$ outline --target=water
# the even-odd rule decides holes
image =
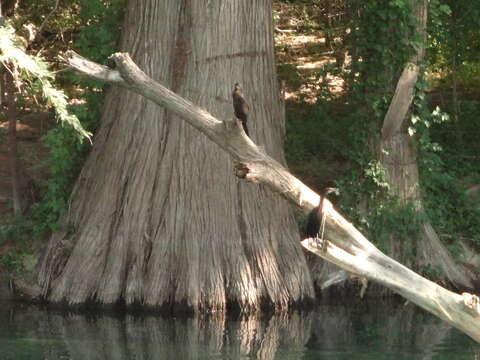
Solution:
[[[354,305],[324,305],[311,312],[295,312],[289,315],[261,316],[232,320],[226,319],[221,315],[191,318],[167,318],[155,315],[143,315],[90,312],[61,312],[30,305],[1,302],[0,307],[0,360],[44,360],[71,359],[92,360],[207,359],[363,359],[471,359],[480,360],[480,345],[461,333],[412,305],[405,306],[365,303]]]

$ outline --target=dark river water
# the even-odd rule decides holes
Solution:
[[[389,305],[367,302],[354,305],[323,305],[310,312],[296,312],[286,315],[261,316],[236,319],[225,319],[221,314],[205,317],[183,318],[165,317],[149,314],[124,314],[92,312],[69,312],[46,309],[38,306],[0,302],[0,360],[36,360],[77,359],[81,360],[128,359],[339,359],[480,359],[480,345],[461,333],[412,305]]]

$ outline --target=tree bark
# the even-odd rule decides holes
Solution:
[[[121,302],[166,308],[177,307],[193,310],[224,310],[228,303],[246,311],[257,309],[262,303],[277,309],[286,309],[291,304],[313,299],[314,293],[310,275],[299,241],[298,230],[291,211],[284,201],[274,196],[263,187],[251,186],[232,177],[230,160],[227,155],[194,129],[177,119],[177,113],[161,108],[133,93],[115,87],[107,97],[101,127],[95,138],[93,149],[76,184],[68,212],[62,219],[62,229],[52,235],[39,277],[45,298],[52,302],[83,303],[90,300],[106,304]],[[242,83],[246,99],[251,106],[249,126],[251,137],[283,164],[283,120],[275,73],[270,2],[257,0],[248,2],[226,1],[133,0],[128,3],[121,48],[132,53],[135,60],[153,79],[162,81],[181,95],[221,118],[233,118],[231,90],[235,81]],[[166,15],[162,21],[158,21],[159,14]],[[220,126],[210,119],[213,128]],[[224,147],[232,146],[224,139]],[[205,135],[213,136],[211,128]]]
[[[417,212],[424,212],[422,197],[419,186],[419,179],[417,157],[417,153],[411,138],[407,133],[405,124],[407,120],[413,98],[414,89],[418,76],[420,67],[424,61],[428,0],[423,0],[419,2],[412,2],[412,11],[418,25],[415,31],[420,38],[424,39],[423,44],[405,67],[399,80],[392,100],[384,120],[379,148],[379,159],[385,170],[387,180],[391,187],[391,192],[398,197],[402,203],[413,203]],[[426,222],[421,225],[418,234],[418,239],[411,239],[407,241],[401,241],[395,237],[391,237],[390,246],[390,254],[404,264],[417,269],[427,266],[440,270],[441,277],[457,286],[472,288],[473,274],[456,264],[444,246],[430,223]]]
[[[250,140],[246,137],[238,121],[221,122],[210,114],[150,79],[133,63],[127,54],[117,54],[113,56],[120,72],[114,71],[88,62],[71,52],[67,61],[75,69],[89,76],[102,80],[111,79],[112,83],[128,88],[165,107],[186,121],[231,155],[237,162],[236,173],[248,181],[262,184],[276,192],[307,213],[311,211],[319,202],[319,196],[294,177],[279,163],[267,155]],[[480,300],[477,296],[466,293],[460,295],[453,293],[422,277],[382,253],[374,246],[345,219],[336,211],[329,200],[325,198],[322,202],[326,221],[325,232],[325,243],[320,247],[309,238],[301,243],[306,249],[327,260],[361,277],[365,277],[384,285],[461,330],[476,340],[480,342],[480,328],[478,324],[480,313]]]

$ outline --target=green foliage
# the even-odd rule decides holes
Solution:
[[[0,246],[2,246],[13,240],[16,246],[25,246],[30,238],[29,235],[29,230],[31,229],[31,225],[30,221],[25,218],[21,216],[11,216],[7,217],[4,217],[0,226]]]
[[[480,208],[478,199],[466,196],[465,190],[468,186],[480,182],[480,163],[477,158],[480,150],[478,121],[479,103],[476,98],[480,76],[480,34],[478,30],[480,23],[480,1],[431,0],[429,11],[429,29],[430,39],[428,51],[431,75],[430,82],[437,86],[437,90],[443,98],[441,102],[433,98],[434,103],[441,104],[443,112],[437,106],[431,114],[424,98],[417,98],[415,102],[417,112],[421,120],[414,124],[415,132],[419,138],[420,169],[422,189],[425,195],[424,203],[430,219],[451,250],[455,248],[455,241],[461,238],[480,248]]]
[[[352,30],[349,40],[355,48],[357,61],[352,62],[352,74],[360,73],[360,78],[356,77],[352,79],[356,85],[355,90],[363,95],[367,92],[375,94],[372,99],[365,99],[373,102],[379,94],[376,89],[383,93],[387,90],[391,91],[392,78],[397,76],[419,42],[412,35],[412,29],[415,24],[411,17],[411,11],[407,0],[392,0],[388,1],[376,0],[374,1],[355,1],[351,4],[359,15],[353,19]]]
[[[56,128],[49,131],[43,140],[49,150],[50,156],[45,160],[51,177],[42,185],[43,192],[42,201],[34,206],[35,230],[35,235],[41,237],[58,227],[57,220],[64,211],[75,180],[83,162],[90,149],[88,145],[77,141],[73,132],[67,128]],[[89,0],[80,2],[79,16],[83,23],[89,24],[81,28],[78,38],[74,42],[77,51],[85,57],[97,62],[105,64],[109,56],[115,51],[118,40],[120,22],[122,15],[122,7],[123,1],[111,1]],[[71,111],[88,130],[94,131],[99,123],[105,90],[107,86],[97,81],[73,74],[67,74],[63,80],[67,83],[74,84],[82,89],[78,104],[71,107]]]
[[[365,125],[370,114],[362,110],[356,110],[343,102],[319,101],[315,104],[294,108],[287,112],[287,135],[286,150],[287,160],[292,170],[306,182],[321,191],[324,187],[334,185],[339,189],[339,206],[351,221],[382,249],[386,251],[391,237],[400,240],[409,240],[414,238],[421,222],[425,220],[425,215],[417,213],[412,204],[403,204],[390,193],[384,170],[380,163],[373,159],[373,155],[367,151],[368,147],[369,132]],[[368,207],[359,212],[362,203],[368,203]]]
[[[414,23],[411,17],[411,10],[406,0],[374,1],[354,1],[350,3],[354,15],[351,26],[352,30],[347,40],[353,47],[354,54],[349,69],[350,76],[347,80],[351,91],[349,95],[353,111],[348,114],[349,120],[347,148],[341,150],[349,161],[349,169],[346,176],[336,181],[340,191],[341,208],[366,233],[376,233],[381,230],[374,227],[386,223],[392,224],[396,216],[393,212],[397,210],[396,200],[391,198],[388,184],[385,179],[384,169],[376,159],[372,146],[377,143],[381,124],[389,105],[393,91],[394,80],[398,78],[403,67],[412,54],[419,41],[412,36]],[[368,203],[368,207],[359,212],[362,203]],[[386,221],[392,218],[392,222]],[[399,224],[400,229],[404,226]],[[387,210],[392,207],[392,211]]]
[[[358,163],[353,163],[346,176],[339,178],[336,182],[340,196],[340,208],[355,225],[361,231],[383,251],[388,252],[389,241],[392,237],[397,241],[414,239],[417,235],[419,227],[426,219],[426,214],[419,213],[412,203],[405,203],[390,193],[390,187],[385,177],[385,171],[379,162],[374,160],[364,163],[364,159]]]
[[[384,251],[388,251],[389,240],[393,238],[398,241],[415,239],[418,235],[418,230],[420,226],[426,219],[425,215],[417,212],[412,203],[402,203],[393,197],[389,197],[388,201],[384,201],[378,206],[372,209],[366,222],[368,232],[378,245]],[[412,256],[415,256],[412,250]]]
[[[426,107],[423,103],[423,113],[414,125],[415,131],[419,139],[419,160],[422,190],[424,194],[424,204],[429,218],[440,234],[448,234],[441,237],[451,246],[451,239],[460,238],[469,239],[475,246],[480,247],[480,207],[474,198],[469,198],[465,192],[465,184],[474,184],[480,182],[480,165],[478,161],[471,161],[478,156],[480,149],[478,142],[478,131],[475,119],[478,112],[478,103],[475,110],[466,106],[461,108],[467,111],[460,114],[460,122],[454,123],[451,118],[437,108],[431,113],[426,113]],[[432,138],[439,140],[436,143]]]
[[[22,274],[25,270],[25,264],[24,266],[25,259],[29,254],[22,251],[10,251],[0,256],[0,268],[6,273],[8,277],[14,277],[17,275]]]
[[[45,161],[50,176],[41,186],[42,193],[40,202],[32,206],[31,213],[33,221],[24,226],[17,222],[6,222],[4,234],[8,239],[20,239],[33,232],[34,238],[42,238],[49,232],[56,229],[59,216],[63,213],[72,189],[74,181],[90,148],[89,144],[81,141],[81,137],[89,136],[96,128],[100,119],[104,93],[107,87],[102,83],[70,73],[61,73],[56,79],[49,70],[45,58],[28,54],[21,48],[21,40],[15,33],[12,26],[0,27],[0,60],[18,70],[24,82],[24,94],[35,95],[40,91],[45,97],[47,106],[52,106],[61,122],[72,126],[59,126],[49,131],[43,140],[49,151],[49,156]],[[24,23],[32,23],[37,26],[44,25],[48,32],[61,34],[72,33],[71,43],[76,51],[94,61],[105,64],[108,58],[116,49],[120,32],[120,24],[123,14],[124,0],[68,0],[60,2],[54,9],[55,2],[44,0],[25,0],[12,21],[19,27]],[[76,105],[72,106],[67,105],[65,92],[54,89],[54,84],[59,81],[71,97],[76,97]],[[15,256],[11,255],[7,262],[14,264]],[[43,24],[48,14],[48,22]],[[64,48],[62,43],[59,48]]]
[[[287,136],[286,141],[286,157],[294,172],[300,176],[308,184],[320,189],[330,185],[335,173],[342,172],[340,165],[344,160],[345,150],[349,148],[348,139],[344,129],[349,127],[350,118],[346,117],[344,121],[340,121],[335,116],[335,112],[339,105],[332,102],[324,102],[320,101],[315,104],[289,107],[287,112],[286,129]]]
[[[65,211],[65,206],[72,189],[73,183],[79,171],[85,155],[88,153],[89,145],[77,141],[75,134],[71,129],[63,127],[59,127],[50,130],[43,140],[48,149],[50,154],[46,161],[47,166],[50,174],[49,179],[42,183],[43,196],[41,201],[33,206],[34,221],[35,219],[34,230],[35,236],[40,238],[46,235],[49,231],[57,229],[57,220],[61,214]]]
[[[78,37],[75,41],[74,44],[78,52],[90,60],[100,63],[105,64],[109,56],[116,50],[121,27],[120,27],[123,14],[123,9],[125,0],[103,0],[82,0],[80,9],[79,16],[86,25],[82,27]]]
[[[364,128],[359,134],[369,133],[378,136],[380,128],[392,97],[396,80],[419,44],[419,40],[412,35],[415,22],[412,18],[408,0],[393,0],[385,1],[381,0],[359,1],[355,0],[350,4],[352,13],[357,15],[352,18],[351,32],[347,40],[354,49],[349,71],[350,76],[346,79],[357,107],[362,108],[360,112],[365,112],[367,116],[361,116],[364,120],[361,124]],[[372,145],[366,144],[366,148]]]
[[[90,149],[88,145],[77,141],[73,132],[67,128],[56,128],[49,131],[43,140],[49,150],[50,156],[45,160],[51,177],[42,185],[43,191],[42,201],[34,206],[35,229],[35,235],[41,237],[58,227],[57,220],[64,211],[75,180]],[[99,63],[106,64],[110,55],[116,50],[120,28],[123,1],[114,1],[86,0],[80,2],[79,17],[82,23],[88,24],[80,29],[79,37],[74,41],[75,49],[85,57]],[[100,119],[106,85],[97,81],[73,74],[66,74],[63,80],[68,84],[74,84],[82,89],[78,101],[79,105],[72,106],[71,111],[87,129],[93,132],[98,125]]]
[[[351,26],[352,30],[347,40],[353,48],[354,55],[349,66],[350,78],[347,79],[351,91],[349,95],[353,111],[347,115],[350,119],[345,150],[341,150],[350,165],[344,176],[337,179],[336,184],[340,191],[340,207],[354,223],[381,247],[386,250],[387,240],[393,236],[397,239],[412,239],[424,215],[416,213],[412,204],[404,204],[391,194],[390,188],[385,176],[385,171],[379,161],[374,149],[379,140],[380,128],[392,97],[396,80],[419,44],[419,40],[412,35],[415,23],[411,16],[411,11],[408,0],[377,1],[354,1],[350,3],[354,16]]]
[[[429,7],[429,32],[431,40],[429,44],[428,52],[431,70],[443,76],[437,78],[443,86],[451,87],[455,81],[462,87],[478,88],[478,84],[480,64],[479,58],[480,44],[480,33],[478,29],[480,25],[480,0],[431,0]]]
[[[15,78],[23,80],[23,86],[30,86],[31,89],[39,88],[48,105],[53,107],[58,118],[62,123],[67,124],[75,129],[81,139],[90,137],[92,134],[84,130],[76,116],[68,113],[67,108],[67,98],[63,91],[57,89],[51,84],[54,80],[54,74],[48,70],[48,66],[44,58],[39,55],[33,56],[26,53],[21,46],[21,42],[16,35],[13,27],[8,25],[0,27],[0,61],[10,72],[20,74]]]
[[[401,205],[399,200],[391,195],[383,169],[376,159],[374,148],[399,75],[420,41],[411,34],[415,24],[407,1],[349,1],[349,13],[354,16],[348,27],[351,31],[346,40],[352,60],[343,73],[326,67],[318,72],[317,80],[326,74],[334,74],[346,78],[348,93],[334,104],[334,98],[327,88],[319,88],[315,82],[315,92],[321,99],[314,105],[295,106],[287,115],[287,157],[290,167],[316,189],[321,189],[335,179],[335,186],[340,190],[339,205],[349,218],[384,250],[391,235],[398,239],[412,239],[420,224],[428,219],[437,230],[449,249],[454,253],[459,250],[455,239],[469,239],[475,246],[480,246],[480,210],[479,199],[465,196],[465,189],[470,185],[480,183],[480,146],[478,130],[480,63],[478,54],[480,50],[480,0],[473,1],[433,0],[429,2],[429,61],[426,65],[429,83],[421,78],[417,85],[410,125],[408,131],[417,147],[420,170],[420,183],[425,213],[418,214],[412,204]],[[298,71],[291,65],[285,65],[279,75],[290,83],[297,83],[283,73],[293,74]],[[429,100],[425,94],[431,92],[431,85],[438,86]],[[425,268],[425,272],[435,276],[435,269]],[[456,83],[456,99],[452,94],[453,81]],[[340,108],[348,110],[339,113]]]
[[[432,264],[426,264],[428,265],[424,265],[421,269],[419,269],[420,274],[427,278],[432,279],[438,279],[440,276],[441,272],[442,271],[437,268],[431,265]]]
[[[27,53],[21,39],[16,33],[13,27],[8,23],[0,28],[0,61],[14,77],[17,85],[22,92],[17,94],[17,100],[25,100],[21,95],[42,96],[45,100],[44,106],[53,108],[62,125],[61,129],[71,134],[74,143],[80,143],[85,137],[90,139],[91,133],[85,130],[77,117],[68,111],[67,98],[64,92],[54,87],[55,77],[44,58],[38,54],[34,55]],[[26,244],[31,238],[32,228],[36,228],[29,219],[14,217],[10,219],[3,218],[0,228],[0,244],[13,244],[15,250],[7,252],[0,257],[0,265],[4,270],[11,274],[17,273],[23,269],[23,259],[27,255]],[[59,214],[53,211],[47,216],[54,216]]]
[[[25,260],[31,255],[28,247],[31,240],[31,234],[32,224],[30,220],[22,216],[12,216],[4,217],[0,225],[0,247],[8,246],[10,248],[3,248],[3,254],[0,255],[0,273],[3,272],[9,277],[13,277],[22,273],[25,269]]]

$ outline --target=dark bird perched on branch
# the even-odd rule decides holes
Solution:
[[[247,136],[249,136],[249,132],[247,126],[247,121],[250,108],[246,102],[243,96],[241,87],[239,83],[235,83],[234,88],[232,94],[234,111],[235,115],[242,123],[243,128]]]
[[[309,214],[307,220],[307,224],[305,230],[305,234],[307,238],[313,238],[322,243],[322,248],[326,249],[325,248],[324,236],[326,216],[323,210],[324,201],[327,194],[338,191],[334,188],[327,188],[321,192],[319,205],[312,210]]]

